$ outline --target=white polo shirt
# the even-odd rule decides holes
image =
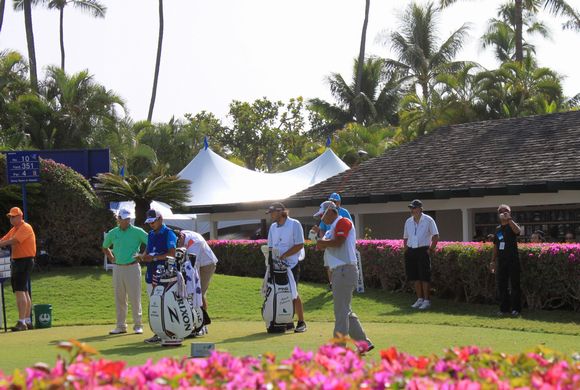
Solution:
[[[196,254],[196,266],[201,267],[206,266],[212,264],[217,264],[218,260],[213,252],[202,235],[194,231],[182,230],[181,233],[184,234],[184,247],[186,247],[187,253]]]
[[[403,238],[407,239],[407,247],[412,248],[425,247],[431,245],[432,236],[439,234],[436,224],[432,217],[422,213],[419,222],[417,223],[412,216],[405,221],[404,232]]]
[[[339,216],[330,226],[324,237],[326,239],[331,240],[337,237],[344,237],[346,238],[343,244],[338,247],[330,247],[326,248],[324,258],[331,270],[337,267],[350,264],[354,265],[357,263],[356,250],[356,235],[353,223],[347,218]]]
[[[277,253],[279,256],[284,254],[292,247],[298,244],[304,244],[304,232],[302,226],[298,220],[288,217],[287,218],[283,225],[279,226],[277,222],[272,223],[269,230],[268,237],[268,247],[273,249],[273,255]],[[285,261],[287,268],[294,268],[298,263],[298,261],[303,259],[305,255],[304,247],[302,250],[297,253],[286,258]]]

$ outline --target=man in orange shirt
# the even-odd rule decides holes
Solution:
[[[15,293],[17,306],[19,314],[19,320],[13,328],[12,326],[12,331],[23,331],[32,328],[32,324],[28,325],[26,321],[29,317],[31,312],[31,299],[28,290],[27,285],[33,265],[34,258],[36,254],[36,239],[35,234],[31,226],[23,220],[23,214],[21,209],[14,206],[6,216],[10,218],[10,222],[13,227],[5,236],[0,239],[0,247],[12,246],[11,279],[13,292]]]

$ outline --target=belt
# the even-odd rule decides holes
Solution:
[[[408,249],[413,250],[422,250],[429,249],[429,246],[422,246],[420,247],[415,248],[411,247],[408,247]]]
[[[133,265],[138,263],[137,261],[133,261],[133,262],[126,264],[117,264],[115,265],[124,266],[128,266]]]

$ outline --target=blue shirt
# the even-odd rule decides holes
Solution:
[[[153,229],[148,234],[147,253],[153,256],[166,254],[170,248],[176,248],[177,237],[176,237],[175,233],[164,224],[161,227],[156,233]],[[146,283],[150,284],[152,281],[152,276],[158,265],[164,264],[164,260],[157,260],[159,261],[154,261],[147,264]]]
[[[347,209],[340,207],[339,206],[338,211],[339,216],[341,216],[345,218],[348,218],[352,223],[352,218],[350,214]],[[325,223],[321,221],[319,225],[319,228],[325,232],[329,230],[330,229],[330,225],[326,225]]]

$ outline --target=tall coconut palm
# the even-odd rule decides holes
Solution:
[[[366,0],[365,5],[365,14],[361,36],[361,41],[359,51],[358,63],[356,79],[355,88],[355,96],[359,95],[361,91],[361,87],[362,83],[364,62],[365,57],[366,39],[366,35],[368,23],[370,7],[370,0]],[[362,114],[357,113],[359,117]]]
[[[400,28],[388,35],[384,41],[385,45],[390,47],[397,55],[397,59],[386,59],[387,69],[399,71],[402,77],[400,81],[408,85],[410,89],[420,88],[423,102],[428,104],[437,75],[444,73],[455,72],[466,66],[467,62],[453,60],[458,52],[462,49],[470,27],[466,23],[455,31],[440,44],[438,39],[437,22],[439,10],[430,2],[423,6],[414,3],[410,4],[402,16]]]
[[[347,123],[354,122],[365,125],[377,123],[384,124],[393,124],[397,122],[396,113],[400,96],[400,89],[397,75],[384,72],[384,62],[381,58],[370,57],[365,59],[363,69],[360,86],[357,86],[359,63],[355,58],[353,69],[353,80],[349,85],[339,73],[332,73],[327,79],[331,92],[338,104],[333,104],[317,98],[308,101],[309,109],[321,115],[327,122],[324,133],[327,135],[338,129],[343,128]],[[359,93],[355,93],[358,87]]]
[[[539,12],[540,8],[546,9],[552,14],[556,16],[562,16],[568,19],[562,23],[563,28],[567,28],[580,30],[580,14],[564,0],[513,0],[514,9],[515,35],[515,58],[518,63],[524,61],[523,20],[523,13],[525,9],[535,13]],[[458,1],[456,0],[440,0],[441,7],[446,7]]]
[[[488,29],[481,39],[483,48],[493,47],[495,52],[496,58],[501,62],[515,61],[515,31],[516,27],[515,18],[515,6],[511,3],[505,3],[498,9],[498,18],[489,19]],[[546,38],[550,38],[550,33],[547,26],[536,18],[536,13],[524,8],[522,16],[522,21],[526,34],[531,35],[536,34]],[[531,44],[523,37],[522,42],[523,51],[535,53],[535,46]]]
[[[25,26],[29,63],[30,81],[33,91],[38,92],[38,84],[37,67],[35,49],[32,16],[32,4],[33,0],[14,0],[14,9],[24,11]]]
[[[163,35],[164,27],[163,4],[163,0],[159,0],[158,7],[159,5],[159,23],[158,44],[156,58],[156,63],[155,67],[153,83],[152,92],[148,114],[147,119],[151,123],[155,103],[156,97],[159,74],[161,58],[162,51]]]
[[[106,173],[97,175],[97,182],[95,185],[96,192],[107,202],[119,201],[135,201],[135,225],[140,226],[144,224],[146,211],[150,208],[151,203],[153,200],[166,203],[172,208],[183,207],[190,198],[190,190],[191,181],[185,179],[181,179],[176,176],[150,176],[145,178],[141,178],[133,175],[129,175],[124,177],[109,173]]]

